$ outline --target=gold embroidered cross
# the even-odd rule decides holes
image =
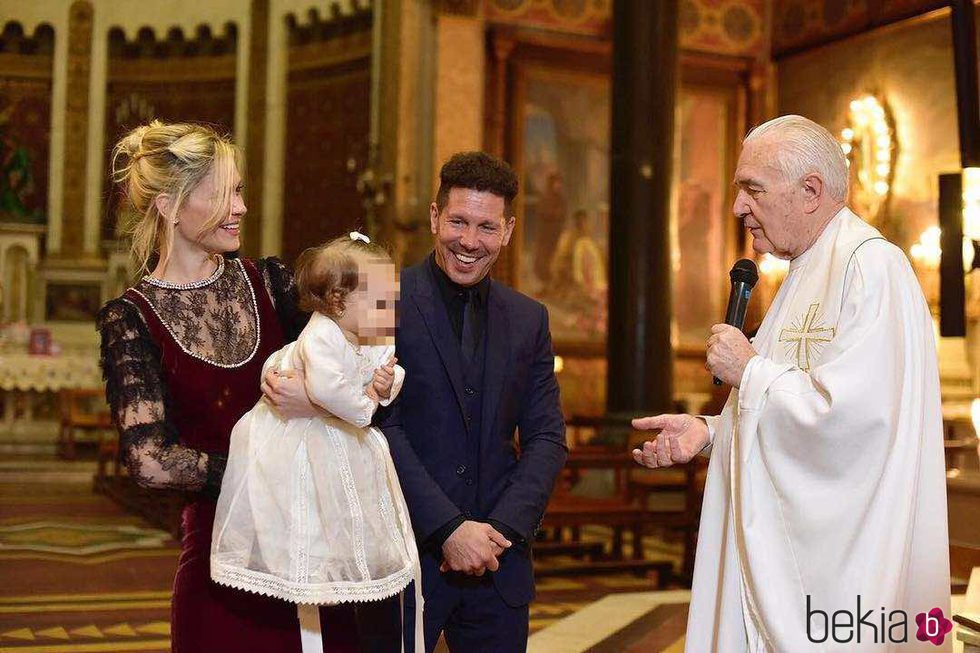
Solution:
[[[821,321],[818,325],[817,316],[820,304],[817,302],[810,305],[801,325],[799,322],[794,323],[792,328],[785,328],[780,331],[779,341],[789,343],[792,347],[795,343],[797,364],[803,371],[809,372],[811,364],[811,347],[822,348],[823,344],[832,340],[835,334],[835,329],[823,326]]]

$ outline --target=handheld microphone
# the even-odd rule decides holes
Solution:
[[[740,259],[733,266],[730,273],[731,288],[725,318],[725,323],[742,330],[744,323],[747,306],[753,289],[758,280],[758,270],[756,264],[750,259]],[[714,385],[721,385],[722,381],[716,377],[712,377]]]

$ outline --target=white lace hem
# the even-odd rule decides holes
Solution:
[[[271,597],[299,604],[330,604],[378,601],[397,595],[414,579],[413,568],[407,567],[385,578],[369,581],[338,581],[322,583],[291,582],[270,574],[219,563],[211,560],[211,577],[215,582],[237,589]]]

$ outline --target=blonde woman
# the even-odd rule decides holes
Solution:
[[[138,283],[104,307],[98,319],[107,394],[121,437],[121,449],[131,476],[143,487],[186,490],[190,499],[182,513],[182,548],[174,584],[171,633],[173,650],[179,653],[237,651],[300,652],[300,632],[295,606],[286,602],[217,585],[209,577],[209,558],[216,499],[220,486],[233,425],[260,397],[260,379],[263,361],[301,330],[306,318],[297,308],[293,275],[276,259],[252,260],[227,256],[239,249],[241,223],[245,214],[238,149],[225,137],[206,126],[155,122],[129,132],[114,148],[113,173],[139,217],[131,228],[133,256],[143,275]],[[325,651],[357,650],[357,632],[351,607],[337,607],[321,610]]]

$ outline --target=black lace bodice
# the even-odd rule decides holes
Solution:
[[[217,493],[225,461],[223,456],[209,454],[181,445],[178,431],[167,415],[172,413],[158,346],[154,341],[138,307],[126,299],[118,298],[107,303],[100,313],[96,324],[101,336],[101,360],[108,399],[120,436],[120,449],[131,476],[143,486]],[[238,265],[226,262],[212,278],[188,288],[166,287],[145,278],[133,288],[145,297],[157,315],[184,351],[193,356],[222,367],[233,367],[251,358],[259,342],[258,308],[253,293],[266,292],[271,296],[285,339],[294,341],[309,317],[298,310],[295,284],[291,272],[276,258],[256,260],[265,288],[253,288]]]

